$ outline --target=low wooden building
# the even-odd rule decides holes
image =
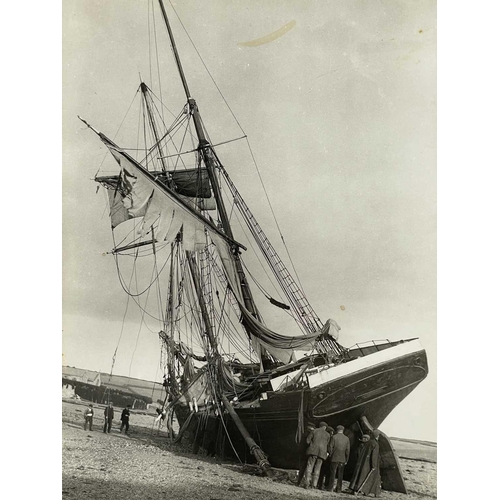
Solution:
[[[64,366],[62,369],[62,383],[63,387],[70,387],[74,389],[74,394],[81,398],[95,403],[102,404],[112,401],[115,406],[124,407],[130,405],[135,409],[147,409],[148,404],[155,403],[160,404],[165,397],[165,393],[162,382],[155,382],[132,378],[119,375],[111,375],[73,367]]]

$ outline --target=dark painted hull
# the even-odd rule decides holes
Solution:
[[[364,415],[373,427],[378,427],[390,413],[427,375],[427,363],[425,351],[421,350],[399,358],[351,373],[338,379],[325,383],[314,388],[301,391],[281,392],[268,392],[268,400],[260,400],[260,407],[252,408],[236,408],[237,413],[254,440],[268,456],[270,464],[275,467],[291,469],[298,469],[302,458],[296,439],[299,417],[299,409],[302,404],[304,425],[309,422],[318,423],[323,420],[333,427],[340,424],[346,427],[345,433],[349,436],[354,453],[357,446],[360,433],[359,420]],[[226,454],[234,456],[233,446],[243,462],[252,462],[253,458],[235,425],[228,417],[225,422],[231,442],[226,438],[224,449]],[[177,407],[177,416],[182,424],[190,410],[185,407]],[[351,459],[347,471],[347,477],[353,465]]]

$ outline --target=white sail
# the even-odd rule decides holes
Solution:
[[[154,181],[150,178],[127,158],[122,150],[111,145],[107,144],[113,156],[121,167],[121,185],[124,195],[114,199],[111,212],[112,224],[114,226],[123,221],[123,210],[118,210],[120,203],[126,210],[129,217],[144,217],[136,230],[142,238],[151,233],[154,227],[155,239],[160,242],[165,241],[169,242],[173,241],[181,228],[183,228],[183,242],[186,250],[195,250],[202,249],[206,243],[205,234],[205,229],[212,233],[212,228],[197,217],[185,206],[156,185]],[[119,219],[112,220],[114,214],[119,215]]]

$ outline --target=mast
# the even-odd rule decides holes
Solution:
[[[188,100],[191,98],[187,82],[183,71],[181,62],[178,53],[173,35],[167,15],[165,9],[164,5],[162,0],[159,0],[159,2],[162,13],[169,35],[169,36],[176,61],[177,67],[178,67],[183,86]]]
[[[196,133],[199,141],[198,150],[206,167],[210,182],[211,183],[218,211],[225,234],[232,238],[234,237],[225,206],[222,198],[220,186],[216,174],[216,162],[215,155],[209,142],[206,137],[203,127],[200,113],[196,101],[191,95],[184,72],[167,15],[164,7],[163,0],[158,0],[166,26],[177,66],[189,106],[190,111],[193,117]],[[233,256],[240,281],[245,306],[256,318],[261,319],[251,293],[239,256],[238,249],[233,246]]]
[[[174,341],[175,316],[174,293],[174,251],[178,242],[178,234],[174,242],[171,243],[171,255],[169,283],[169,295],[167,309],[168,313],[166,318],[169,319],[170,333],[171,341]],[[174,354],[171,349],[168,349],[168,366],[167,368],[170,381],[170,387],[172,392],[176,395],[177,391],[175,373],[175,361]],[[164,329],[167,330],[167,321],[165,321]]]
[[[150,123],[158,150],[158,155],[161,161],[162,167],[163,172],[166,172],[167,168],[166,163],[160,141],[161,139],[158,133],[157,126],[154,117],[154,115],[151,109],[151,105],[148,99],[149,97],[148,93],[149,89],[145,83],[141,81],[140,87],[144,100],[146,107],[147,112]]]
[[[207,355],[209,370],[209,377],[213,377],[214,373],[210,369],[210,365],[218,364],[220,360],[217,344],[204,298],[194,254],[192,251],[186,251],[187,259],[198,299],[207,336],[212,350],[212,355],[210,359]],[[213,384],[217,393],[215,397],[219,398],[248,446],[251,454],[255,457],[258,465],[266,476],[268,475],[270,466],[267,456],[254,440],[244,425],[240,418],[223,392],[216,379],[214,379]]]

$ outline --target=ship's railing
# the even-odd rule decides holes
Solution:
[[[370,354],[375,351],[379,351],[385,349],[390,346],[387,344],[396,344],[388,339],[380,339],[378,340],[372,340],[360,343],[357,343],[347,349],[350,354],[353,350],[354,351],[358,350],[361,356],[365,356]]]

